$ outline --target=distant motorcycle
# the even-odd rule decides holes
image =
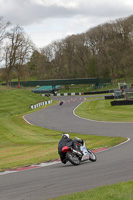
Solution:
[[[84,141],[79,138],[76,137],[77,145],[79,149],[79,151],[76,150],[71,147],[65,146],[62,148],[62,152],[65,153],[66,153],[66,160],[73,164],[74,165],[78,165],[82,162],[89,160],[93,162],[95,162],[97,159],[96,155],[89,149],[86,148],[85,143]],[[78,142],[81,141],[83,142]]]
[[[65,102],[63,101],[62,101],[58,104],[61,105]]]

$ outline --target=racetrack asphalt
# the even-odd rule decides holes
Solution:
[[[37,168],[16,173],[6,174],[0,177],[0,200],[44,200],[56,197],[58,196],[75,192],[83,191],[94,188],[99,186],[104,185],[131,180],[133,179],[133,123],[110,123],[91,121],[83,119],[78,117],[73,114],[73,110],[82,102],[83,98],[79,97],[80,96],[75,97],[66,96],[68,97],[53,97],[53,99],[64,100],[65,102],[62,106],[56,105],[49,107],[37,112],[23,116],[27,121],[32,124],[43,127],[64,132],[73,132],[77,133],[93,135],[114,136],[120,136],[130,138],[130,141],[122,145],[104,151],[97,154],[97,161],[93,163],[88,161],[83,163],[78,166],[74,166],[69,163],[65,165],[61,163],[40,168]]]

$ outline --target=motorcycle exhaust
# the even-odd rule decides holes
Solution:
[[[79,152],[73,149],[73,152],[79,156],[81,156],[83,155]]]

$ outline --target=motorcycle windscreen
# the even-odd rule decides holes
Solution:
[[[68,146],[64,146],[62,149],[62,152],[65,153],[71,150],[70,149]]]

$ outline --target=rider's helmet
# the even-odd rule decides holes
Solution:
[[[62,138],[66,139],[69,138],[69,134],[63,133],[62,136]]]

